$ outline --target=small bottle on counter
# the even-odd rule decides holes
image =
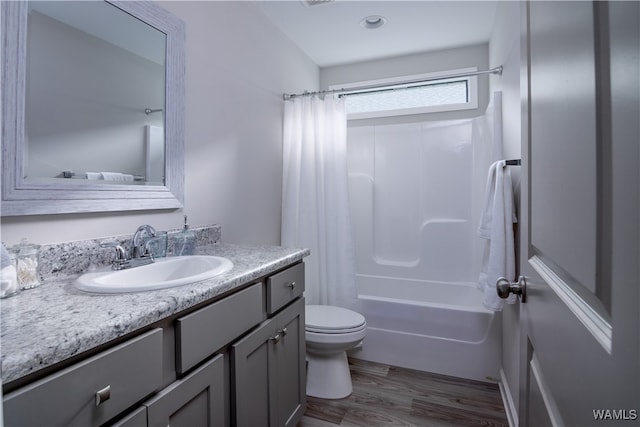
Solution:
[[[184,219],[184,225],[183,230],[176,234],[175,239],[175,256],[193,255],[195,253],[196,239],[195,232],[192,230],[190,230],[187,221],[187,217],[185,214]]]
[[[40,281],[38,275],[38,258],[40,246],[29,242],[23,238],[20,244],[15,247],[17,254],[17,272],[18,282],[21,290],[30,289],[40,286]]]

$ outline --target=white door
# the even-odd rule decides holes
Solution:
[[[639,174],[639,89],[640,71],[638,66],[640,14],[639,2],[535,2],[523,4],[522,116],[523,146],[520,267],[527,280],[527,302],[520,305],[522,348],[519,416],[520,426],[537,426],[640,425],[640,289]]]

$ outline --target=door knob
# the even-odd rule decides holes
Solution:
[[[503,277],[499,278],[496,283],[496,287],[497,293],[500,298],[504,299],[508,298],[510,294],[514,294],[519,296],[522,303],[526,303],[526,278],[523,276],[519,276],[518,281],[514,283]]]

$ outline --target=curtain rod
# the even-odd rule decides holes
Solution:
[[[488,70],[468,72],[446,75],[429,78],[424,78],[393,83],[375,84],[356,87],[327,90],[310,92],[306,91],[299,94],[283,94],[283,98],[285,101],[300,97],[306,96],[321,95],[341,93],[363,91],[385,87],[409,85],[433,81],[448,79],[481,75],[486,74],[493,74],[502,75],[503,67],[499,66]]]

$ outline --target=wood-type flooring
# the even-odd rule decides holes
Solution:
[[[354,359],[349,360],[354,391],[352,395],[344,399],[330,400],[307,397],[307,410],[297,427],[361,426],[365,427],[388,426],[450,427],[457,426],[485,426],[508,427],[508,422],[497,384],[476,381],[429,373]]]

